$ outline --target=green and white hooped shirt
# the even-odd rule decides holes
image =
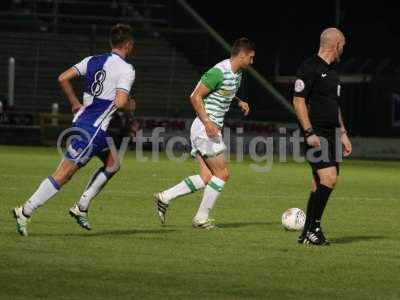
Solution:
[[[222,128],[225,114],[229,109],[230,105],[240,86],[242,77],[242,71],[233,74],[230,61],[231,60],[227,59],[219,63],[209,70],[201,77],[201,82],[211,91],[203,100],[204,107],[207,114],[211,121],[215,123],[217,127]]]

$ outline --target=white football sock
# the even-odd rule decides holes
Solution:
[[[205,185],[202,179],[199,175],[194,175],[184,179],[183,181],[171,188],[163,192],[162,193],[162,198],[163,202],[167,203],[167,204],[172,200],[178,197],[191,193],[195,192],[200,189],[204,188]]]
[[[200,206],[196,215],[194,218],[195,221],[199,223],[204,222],[209,216],[209,214],[213,207],[216,201],[223,189],[225,183],[226,182],[221,179],[215,176],[213,176],[208,183],[204,191],[203,197]]]
[[[110,178],[111,178],[110,175],[101,168],[95,172],[80,199],[78,203],[78,206],[81,211],[87,211],[91,200],[98,194],[105,185]]]
[[[23,206],[23,214],[28,217],[30,217],[37,208],[41,206],[48,200],[54,196],[59,190],[60,188],[59,184],[55,181],[53,177],[50,176],[44,180],[40,185],[36,191],[30,198]]]

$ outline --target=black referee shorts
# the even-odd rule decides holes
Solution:
[[[310,165],[312,169],[314,175],[316,176],[317,170],[326,168],[331,167],[336,167],[337,171],[337,175],[339,175],[339,170],[340,162],[342,159],[342,147],[340,141],[340,135],[336,137],[336,128],[313,128],[316,135],[320,138],[321,142],[321,148],[319,149],[314,148],[308,145],[305,140],[305,153],[306,159]]]

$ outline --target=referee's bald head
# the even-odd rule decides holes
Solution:
[[[333,59],[330,61],[340,61],[340,58],[343,52],[343,49],[346,42],[344,35],[339,29],[333,27],[325,29],[321,34],[320,39],[320,46],[319,53],[322,55],[328,55]]]
[[[324,48],[328,48],[334,46],[339,42],[341,42],[345,40],[344,34],[338,29],[333,27],[325,29],[321,34],[320,39],[320,47]]]

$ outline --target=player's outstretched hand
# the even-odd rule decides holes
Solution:
[[[208,121],[203,125],[205,125],[205,129],[208,137],[213,138],[217,136],[218,136],[219,131],[215,124],[213,122],[209,121]]]
[[[250,110],[249,106],[247,102],[241,100],[241,101],[238,102],[238,105],[241,110],[244,114],[246,117],[249,114]]]
[[[343,144],[344,148],[343,153],[344,157],[349,157],[352,152],[352,145],[349,138],[348,137],[346,133],[343,133],[341,137],[341,143]]]

